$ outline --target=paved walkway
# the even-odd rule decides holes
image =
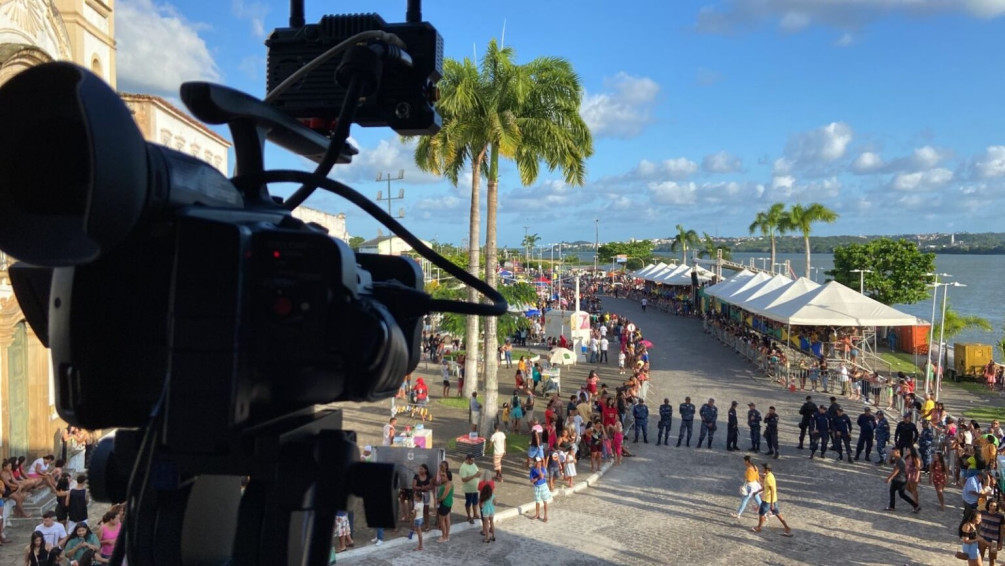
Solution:
[[[905,507],[893,513],[883,511],[888,493],[883,471],[871,464],[810,460],[806,452],[794,449],[798,434],[798,408],[806,393],[790,393],[760,378],[744,360],[702,332],[700,322],[653,312],[642,313],[632,302],[607,299],[604,308],[633,317],[656,346],[652,352],[657,397],[669,396],[675,408],[687,394],[697,406],[712,396],[720,407],[720,426],[711,450],[633,445],[639,456],[609,470],[594,487],[555,501],[548,524],[517,517],[498,522],[498,543],[483,545],[476,529],[455,533],[448,543],[429,542],[424,552],[412,552],[415,542],[388,543],[370,552],[353,551],[339,556],[339,562],[358,564],[522,564],[541,559],[560,564],[952,564],[959,515],[959,490],[946,489],[947,511],[939,512],[934,491],[924,484],[921,488],[922,513],[913,516]],[[742,480],[742,454],[724,451],[726,409],[734,398],[743,406],[752,399],[762,411],[773,404],[782,416],[780,433],[783,458],[771,461],[778,481],[781,510],[796,533],[793,539],[782,538],[780,525],[775,519],[760,534],[749,531],[757,519],[749,507],[739,522],[729,516],[739,502],[737,490]],[[942,398],[955,415],[977,399],[961,389],[946,387]],[[844,401],[843,405],[853,418],[860,414],[860,404]],[[746,448],[747,429],[741,426],[741,447]],[[524,482],[525,495],[517,500],[529,501],[529,490]],[[675,416],[674,435],[680,421]]]

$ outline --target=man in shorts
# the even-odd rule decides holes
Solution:
[[[480,472],[474,461],[474,455],[470,453],[466,455],[464,463],[460,466],[459,470],[460,478],[463,484],[463,489],[465,497],[465,510],[469,524],[474,524],[475,520],[480,520],[479,511],[479,494],[478,487]]]
[[[759,517],[757,526],[751,529],[755,532],[760,532],[767,519],[767,516],[769,512],[781,522],[784,528],[783,536],[789,537],[793,536],[792,531],[780,513],[778,502],[776,481],[769,463],[762,464],[763,472],[763,487],[762,502],[759,509]]]
[[[495,474],[495,481],[503,482],[502,471],[502,460],[506,452],[506,435],[501,430],[498,422],[494,424],[494,432],[489,440],[492,446],[493,452],[493,466]]]

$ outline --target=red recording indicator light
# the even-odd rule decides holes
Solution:
[[[279,250],[273,250],[272,255],[272,257],[276,259],[280,259],[281,258],[281,254]]]

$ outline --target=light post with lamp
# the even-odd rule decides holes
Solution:
[[[932,354],[932,345],[934,345],[934,325],[936,312],[937,298],[937,294],[940,283],[939,281],[940,277],[944,278],[953,277],[947,273],[925,273],[924,275],[936,278],[934,283],[925,286],[933,288],[933,297],[932,312],[930,328],[930,333],[928,343],[929,344],[926,368],[926,393],[929,392],[930,382],[933,376],[934,365],[931,360]],[[940,356],[941,354],[941,344],[940,346]]]
[[[859,273],[860,277],[860,294],[864,294],[864,273],[873,273],[873,270],[867,269],[853,269],[849,271],[852,273]]]
[[[938,401],[941,388],[942,374],[943,371],[942,362],[945,356],[943,349],[944,331],[946,307],[947,303],[948,287],[966,287],[966,285],[955,281],[951,283],[945,283],[939,284],[945,287],[943,294],[943,298],[942,313],[940,327],[939,357],[937,374],[936,375],[935,400]]]

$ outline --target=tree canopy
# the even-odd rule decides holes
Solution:
[[[611,242],[600,245],[598,249],[598,262],[602,264],[609,263],[613,261],[617,255],[625,255],[631,258],[637,258],[646,263],[652,256],[653,245],[651,241],[647,240],[641,240],[630,242]],[[566,257],[567,261],[571,261]]]
[[[897,240],[882,238],[862,244],[852,244],[836,248],[834,252],[834,269],[825,273],[835,280],[853,289],[859,289],[860,274],[851,270],[859,269],[872,271],[863,274],[864,290],[866,295],[887,305],[916,303],[930,296],[926,284],[931,280],[927,274],[935,271],[934,253],[922,253],[915,244],[903,239]]]

